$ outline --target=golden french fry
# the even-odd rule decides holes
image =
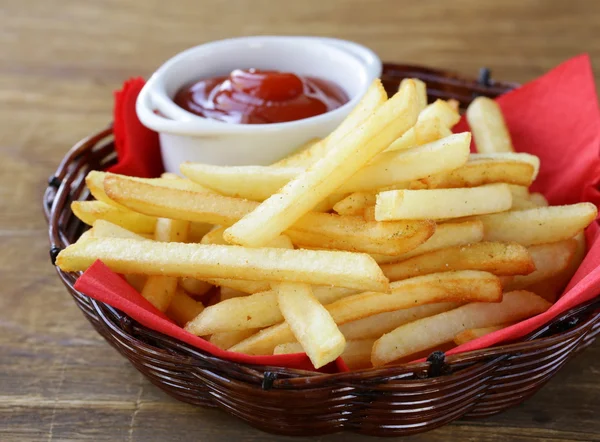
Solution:
[[[414,307],[419,305],[443,302],[471,302],[475,301],[490,302],[499,302],[502,297],[502,288],[497,277],[487,272],[468,270],[458,271],[425,275],[391,283],[391,294],[386,294],[375,292],[366,292],[344,298],[326,306],[337,324],[341,325],[347,322],[358,320],[375,314]]]
[[[227,300],[235,298],[244,297],[248,295],[248,294],[243,291],[238,290],[223,286],[224,287],[220,287],[220,296],[219,298],[221,302]]]
[[[124,228],[118,225],[102,219],[97,219],[93,224],[93,236],[97,238],[129,238],[139,240],[145,240],[145,237]]]
[[[491,213],[504,211],[510,209],[512,202],[512,195],[506,184],[492,184],[490,185],[471,188],[448,189],[408,190],[398,190],[382,192],[377,195],[377,202],[374,210],[376,221],[384,221],[404,219],[448,219],[474,215]]]
[[[533,180],[537,179],[540,167],[540,158],[531,154],[520,152],[521,153],[507,152],[502,152],[500,153],[471,153],[469,157],[469,162],[487,161],[491,160],[502,161],[506,161],[525,162],[530,164],[534,169]]]
[[[434,233],[435,225],[428,221],[404,221],[392,223],[366,223],[359,217],[346,217],[323,213],[309,212],[296,222],[292,229],[285,232],[296,242],[306,246],[319,246],[325,237],[342,250],[346,245],[350,251],[390,254],[399,254],[412,249],[425,241]],[[141,183],[136,183],[123,176],[113,176],[105,178],[105,189],[111,197],[135,211],[169,218],[226,225],[230,225],[258,207],[258,203],[246,200],[204,193],[196,193],[159,187]]]
[[[546,311],[552,305],[544,299],[530,292],[524,291],[515,291],[506,293],[500,303],[473,303],[433,316],[425,318],[406,324],[383,336],[374,343],[372,354],[372,362],[374,366],[380,366],[393,361],[419,352],[452,341],[456,335],[467,329],[487,327],[519,321]]]
[[[213,288],[212,284],[192,278],[185,277],[180,279],[179,284],[186,292],[196,297],[200,297],[206,294]]]
[[[325,157],[288,183],[277,193],[268,198],[255,210],[226,230],[225,239],[232,243],[255,247],[264,244],[290,227],[317,204],[333,192],[394,140],[416,122],[417,114],[415,84],[409,85],[377,109],[366,121],[329,149]]]
[[[504,286],[504,289],[509,291],[528,288],[531,285],[555,276],[566,269],[571,261],[577,248],[577,242],[573,239],[531,246],[528,249],[535,264],[535,271],[527,275],[521,276],[516,276]]]
[[[177,288],[177,278],[152,275],[147,278],[141,292],[141,295],[160,311],[165,312],[169,306]]]
[[[590,224],[597,217],[597,209],[592,203],[580,203],[574,205],[542,207],[525,210],[479,216],[477,218],[483,222],[484,228],[484,239],[490,241],[514,241],[526,246],[560,241],[571,238]]]
[[[313,294],[309,285],[296,283],[281,283],[274,285],[280,310],[286,322],[297,340],[302,346],[315,368],[319,368],[334,360],[341,355],[347,343],[330,314],[319,302]]]
[[[478,220],[472,220],[461,222],[450,222],[437,225],[435,233],[424,243],[411,251],[403,254],[394,256],[382,255],[371,255],[379,264],[383,264],[405,260],[409,258],[433,251],[449,247],[475,243],[481,241],[484,235],[483,223]]]
[[[170,303],[167,309],[166,314],[179,325],[183,326],[203,311],[204,307],[202,303],[195,300],[187,294],[185,292],[180,286],[175,292],[175,294]]]
[[[354,192],[334,205],[333,210],[336,211],[339,215],[354,216],[361,215],[365,208],[376,205],[376,191],[366,191],[364,192]]]
[[[209,342],[222,349],[227,350],[246,339],[256,334],[260,330],[256,329],[251,329],[249,330],[244,330],[234,331],[228,332],[216,333],[210,336]]]
[[[359,103],[334,132],[333,132],[323,140],[316,143],[310,147],[274,164],[275,166],[290,167],[300,167],[307,168],[315,163],[325,156],[332,147],[336,145],[345,137],[368,119],[387,99],[387,95],[380,81],[374,81],[369,88]]]
[[[427,95],[427,91],[426,84],[421,80],[417,78],[404,78],[400,83],[398,90],[399,91],[410,81],[412,81],[416,89],[418,107],[419,113],[426,108],[428,102]]]
[[[299,342],[290,342],[288,343],[280,344],[275,347],[273,351],[273,355],[286,354],[305,353],[304,350]]]
[[[248,294],[260,293],[261,292],[268,291],[271,287],[268,281],[249,280],[225,278],[203,278],[203,280],[210,284],[223,288],[226,288],[242,292]]]
[[[127,275],[124,275],[125,278],[128,284],[132,286],[138,293],[142,293],[141,292],[146,282],[147,278],[145,275],[135,274],[131,274]]]
[[[419,181],[429,189],[446,188],[473,187],[497,183],[505,183],[523,186],[529,186],[533,182],[535,169],[530,162],[526,161],[508,160],[491,158],[468,162],[462,166],[451,171],[433,175]]]
[[[435,102],[427,106],[419,115],[419,119],[424,120],[431,120],[435,118],[438,118],[444,126],[450,129],[460,121],[460,115],[457,109],[454,108],[449,102],[439,99],[438,98]]]
[[[104,220],[135,233],[153,233],[156,225],[156,218],[124,209],[98,201],[75,201],[71,203],[71,208],[76,217],[85,223],[91,226],[98,220]]]
[[[503,329],[511,325],[513,325],[510,323],[500,325],[480,328],[468,329],[456,335],[453,340],[456,345],[461,345],[486,335],[493,332]]]
[[[329,210],[334,203],[342,199],[345,193],[375,189],[390,186],[396,186],[400,183],[426,177],[430,175],[450,171],[466,163],[469,154],[470,132],[451,134],[444,138],[404,151],[387,152],[379,155],[342,184],[330,198],[322,202],[320,209]],[[180,171],[194,181],[210,187],[222,194],[233,197],[262,201],[268,198],[292,180],[305,172],[303,168],[280,168],[269,166],[220,166],[197,163],[182,163]]]
[[[342,333],[348,341],[359,339],[368,338],[376,339],[402,325],[419,319],[441,313],[458,307],[462,304],[450,302],[427,304],[410,308],[377,314],[343,324],[339,328]]]
[[[276,282],[303,282],[318,285],[333,285],[350,288],[388,291],[389,285],[379,267],[371,257],[365,254],[328,251],[266,249],[252,249],[236,246],[229,246],[155,242],[113,238],[89,239],[82,244],[73,244],[62,251],[57,258],[57,265],[65,271],[78,271],[87,269],[96,259],[100,259],[115,272],[122,273],[141,273],[158,276],[191,277],[199,279],[220,278],[245,278],[251,280],[264,280]]]
[[[190,323],[187,328],[189,332],[200,336],[204,336],[215,333],[253,328],[262,328],[276,324],[284,320],[278,304],[277,295],[273,289],[247,296],[224,300],[214,305],[210,306]],[[333,287],[316,286],[312,289],[315,298],[322,304],[328,304],[347,296],[355,294],[356,290]]]
[[[450,301],[460,303],[473,301],[498,302],[503,298],[500,283],[497,277],[486,272],[470,271],[459,271],[439,274],[433,274],[396,282],[391,284],[392,290],[391,294],[372,292],[366,292],[346,297],[325,306],[331,315],[336,324],[340,325],[380,313],[385,312],[411,308],[421,305]],[[236,344],[231,350],[252,355],[263,354],[271,354],[277,345],[296,341],[287,323],[284,322],[262,330],[258,333]]]
[[[382,265],[383,272],[390,281],[395,281],[432,273],[460,270],[478,270],[490,272],[498,276],[511,275],[528,275],[536,270],[533,259],[526,248],[517,243],[485,242],[456,246],[425,253],[400,262]]]
[[[513,152],[514,150],[509,132],[499,105],[492,99],[485,97],[476,97],[468,107],[466,113],[466,117],[474,137],[478,152],[486,153],[503,152]]]
[[[549,206],[547,199],[540,193],[531,193],[529,197],[531,202],[536,206],[539,207]]]

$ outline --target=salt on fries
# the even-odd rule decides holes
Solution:
[[[341,356],[352,370],[410,360],[425,351],[471,341],[546,310],[556,300],[584,258],[586,247],[583,230],[597,217],[596,207],[587,203],[551,207],[543,195],[528,191],[540,171],[538,157],[515,152],[499,106],[492,100],[477,97],[466,112],[478,152],[470,153],[471,132],[452,134],[451,129],[461,119],[455,103],[439,100],[427,105],[426,84],[416,79],[405,79],[389,101],[379,81],[374,82],[356,108],[334,132],[270,166],[229,167],[192,163],[181,164],[183,178],[169,173],[151,180],[92,171],[85,181],[96,201],[77,201],[72,204],[73,213],[92,228],[59,254],[56,264],[66,271],[82,271],[98,259],[120,274],[150,302],[191,333],[201,336],[220,348],[252,355],[306,353],[317,369]]]

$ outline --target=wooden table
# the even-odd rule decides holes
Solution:
[[[41,213],[41,199],[46,180],[68,148],[79,138],[103,126],[111,119],[112,93],[128,76],[149,75],[162,61],[189,46],[220,38],[256,34],[312,34],[352,39],[372,47],[384,60],[403,61],[451,69],[474,76],[480,66],[489,66],[497,78],[522,82],[536,77],[567,58],[587,50],[591,55],[600,81],[600,1],[555,0],[484,2],[479,0],[399,2],[392,0],[308,0],[292,2],[264,0],[193,1],[133,0],[2,0],[0,8],[0,197],[1,292],[0,301],[0,441],[90,440],[94,441],[289,440],[263,434],[219,411],[197,409],[171,399],[144,379],[94,332],[67,294],[49,262],[46,226]],[[479,421],[462,421],[430,433],[406,439],[411,441],[600,440],[600,384],[600,343],[576,358],[532,400],[502,415]],[[335,435],[318,439],[324,441],[361,440],[358,435]]]

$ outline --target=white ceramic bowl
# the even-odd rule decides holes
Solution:
[[[136,105],[137,114],[144,125],[159,133],[163,160],[166,171],[179,173],[179,165],[186,160],[221,165],[267,165],[280,159],[311,139],[327,135],[348,115],[364,94],[371,82],[381,74],[381,61],[371,50],[355,43],[330,38],[261,36],[240,38],[218,41],[198,46],[180,53],[163,64],[151,77],[139,95]],[[196,80],[221,75],[228,75],[233,69],[244,69],[253,68],[286,71],[301,75],[320,77],[334,82],[343,88],[350,99],[348,103],[330,112],[306,119],[291,122],[268,124],[233,124],[204,118],[188,112],[175,104],[172,99],[180,87]]]

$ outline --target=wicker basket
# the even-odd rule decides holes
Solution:
[[[379,436],[400,436],[431,430],[463,416],[482,417],[498,413],[521,402],[531,396],[577,352],[591,344],[600,330],[599,299],[569,311],[527,337],[511,344],[447,357],[441,352],[433,352],[427,362],[337,374],[324,374],[271,367],[240,364],[220,359],[141,325],[109,306],[89,298],[72,288],[79,274],[65,273],[57,268],[58,274],[81,310],[97,331],[153,383],[177,399],[196,405],[218,407],[267,432],[290,435],[321,435],[345,430]],[[52,262],[60,249],[75,241],[86,228],[70,211],[70,202],[89,198],[89,193],[85,187],[84,176],[89,170],[102,170],[116,161],[110,127],[78,143],[63,159],[44,194],[43,206],[49,225]],[[467,80],[451,74],[413,66],[387,64],[382,78],[389,93],[395,90],[403,77],[418,77],[428,82],[430,98],[455,98],[465,107],[477,95],[497,96],[516,85],[490,81],[488,70],[482,70],[479,81]]]

